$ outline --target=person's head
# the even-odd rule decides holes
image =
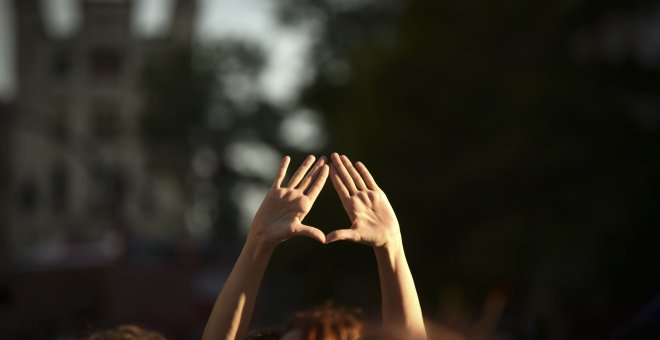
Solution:
[[[309,310],[295,313],[295,314],[287,330],[281,333],[280,339],[285,340],[356,340],[361,338],[363,334],[363,324],[357,311],[334,307],[327,305]]]
[[[102,330],[95,331],[87,336],[84,340],[165,340],[166,338],[162,335],[154,331],[147,330],[135,325],[129,325],[122,325],[112,329]]]

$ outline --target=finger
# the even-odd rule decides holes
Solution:
[[[295,188],[300,181],[306,173],[307,171],[313,163],[315,159],[316,158],[312,155],[307,156],[307,157],[296,171],[289,181],[288,185],[286,186],[289,188]]]
[[[280,187],[282,182],[284,179],[290,160],[290,156],[286,156],[282,159],[281,163],[277,176],[273,184],[273,187],[278,188]]]
[[[330,176],[332,183],[340,198],[340,199],[344,200],[346,199],[350,199],[350,194],[348,190],[342,181],[338,174],[335,166],[331,164],[330,171]]]
[[[314,239],[322,243],[325,243],[325,235],[322,231],[317,228],[302,224],[301,224],[294,228],[293,233],[294,236],[302,236]]]
[[[353,180],[358,190],[363,190],[367,189],[367,187],[364,181],[347,156],[343,155],[342,154],[341,159],[344,165],[347,169]]]
[[[355,242],[360,242],[360,238],[359,234],[356,230],[350,229],[339,229],[341,230],[336,230],[329,233],[325,238],[325,244],[329,243],[343,240]]]
[[[329,171],[329,166],[326,164],[324,164],[316,177],[314,181],[310,186],[306,194],[311,197],[315,200],[317,198],[327,179]]]
[[[312,169],[309,171],[307,173],[303,179],[296,187],[296,189],[308,190],[307,189],[307,188],[317,176],[319,171],[326,161],[326,157],[321,157],[314,165]]]
[[[346,168],[343,163],[340,157],[337,153],[333,153],[331,156],[333,163],[334,164],[340,179],[348,190],[351,195],[357,193],[357,188]]]
[[[365,181],[368,189],[373,190],[379,189],[373,177],[368,170],[364,164],[360,162],[356,162],[356,167]]]

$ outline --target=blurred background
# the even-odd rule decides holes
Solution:
[[[406,249],[426,317],[448,338],[547,339],[657,338],[660,333],[660,65],[660,5],[654,1],[561,0],[545,2],[509,1],[267,0],[0,0],[0,339],[32,339],[80,336],[91,330],[133,322],[177,339],[198,337],[282,156],[292,155],[294,167],[307,155],[338,151],[367,164],[398,213]],[[251,328],[283,324],[295,310],[325,303],[362,307],[367,318],[378,318],[380,300],[374,253],[366,247],[347,243],[320,247],[313,240],[291,239],[277,249],[263,283]],[[333,188],[328,184],[305,222],[328,231],[349,225]]]

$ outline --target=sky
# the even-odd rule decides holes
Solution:
[[[195,30],[196,39],[202,43],[212,42],[226,37],[237,37],[250,39],[262,46],[268,56],[267,68],[259,82],[262,93],[273,102],[284,104],[293,101],[298,89],[308,76],[305,66],[306,52],[311,40],[310,31],[288,29],[278,24],[274,14],[276,2],[267,0],[198,0],[199,5],[197,26]],[[14,47],[15,43],[11,0],[0,0],[0,100],[11,100],[15,92],[16,83]],[[79,0],[41,0],[43,19],[50,33],[55,36],[65,36],[74,32],[80,19],[79,14],[76,10]],[[133,20],[133,26],[137,33],[145,35],[158,34],[167,24],[174,0],[135,0],[137,5]],[[95,0],[99,1],[123,1],[121,0]]]
[[[15,75],[12,69],[14,58],[12,47],[14,38],[13,23],[9,5],[9,0],[0,0],[0,101],[12,99],[11,98],[14,92]]]
[[[212,43],[225,38],[242,38],[257,43],[263,48],[267,58],[266,67],[259,81],[259,91],[274,104],[292,110],[280,128],[279,134],[285,144],[297,146],[310,152],[322,146],[326,139],[319,114],[312,111],[294,108],[299,87],[311,76],[306,69],[306,55],[313,36],[311,30],[285,28],[278,24],[275,14],[277,1],[267,0],[198,0],[198,6],[195,39],[202,44]],[[15,36],[12,0],[0,0],[0,101],[11,101],[16,93]],[[282,155],[270,146],[254,142],[246,144],[235,143],[229,146],[228,163],[241,172],[249,172],[258,168],[260,177],[272,177]],[[40,0],[42,17],[48,34],[54,37],[65,37],[75,33],[81,21],[80,4],[82,0]],[[138,36],[153,36],[166,31],[176,0],[133,0],[136,4],[132,19],[132,27]],[[234,198],[239,202],[241,218],[247,227],[262,199],[266,187],[239,183]],[[186,214],[186,226],[193,235],[206,233],[211,222],[208,211],[204,209],[206,202],[192,206]],[[117,2],[130,0],[84,0],[91,1]]]
[[[268,54],[268,62],[267,69],[262,78],[262,84],[265,95],[273,101],[278,102],[290,100],[295,94],[297,89],[308,76],[305,66],[306,52],[312,38],[311,31],[287,29],[278,24],[274,13],[276,1],[268,0],[200,0],[200,14],[197,30],[197,37],[202,41],[211,41],[224,37],[247,37],[259,42]]]

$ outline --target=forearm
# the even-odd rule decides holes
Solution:
[[[262,245],[252,239],[248,238],[223,288],[216,301],[204,331],[202,338],[206,340],[225,339],[242,339],[247,330],[263,276],[274,248]]]
[[[382,300],[382,312],[383,324],[387,327],[392,327],[399,331],[403,328],[407,333],[417,336],[426,337],[426,335],[421,308],[411,272],[406,259],[402,243],[399,239],[383,246],[374,248],[378,265],[381,288]]]

